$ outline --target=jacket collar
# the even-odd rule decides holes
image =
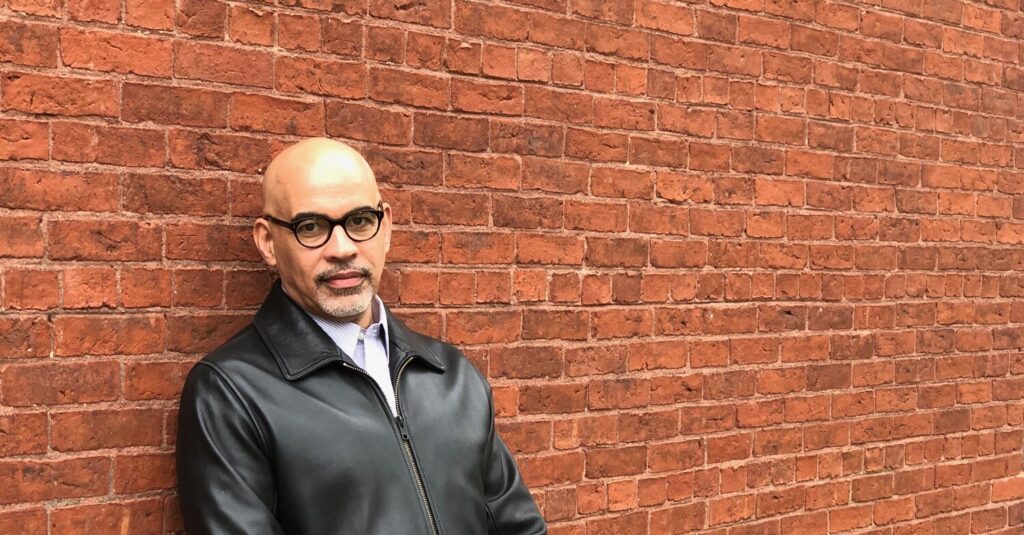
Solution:
[[[279,279],[273,285],[264,302],[256,314],[253,321],[256,330],[278,364],[285,378],[291,381],[298,380],[328,364],[336,362],[356,367],[354,361],[336,346],[333,341],[283,290]],[[426,338],[408,328],[385,307],[390,341],[389,354],[399,362],[409,358],[419,358],[431,366],[443,372],[445,367],[439,357],[426,343]]]

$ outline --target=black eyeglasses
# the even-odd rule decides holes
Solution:
[[[376,236],[379,231],[384,214],[382,203],[378,203],[377,209],[359,209],[349,213],[338,219],[332,219],[322,216],[301,217],[293,221],[282,220],[269,215],[261,216],[269,221],[281,226],[291,229],[297,241],[303,246],[311,249],[321,247],[329,241],[335,226],[341,226],[348,237],[354,242],[365,242]]]

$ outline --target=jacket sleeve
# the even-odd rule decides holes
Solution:
[[[213,366],[201,363],[192,369],[183,389],[179,415],[176,455],[179,499],[186,531],[190,535],[283,535],[284,531],[274,517],[275,493],[272,471],[264,450],[262,436],[249,411],[229,381]]]
[[[495,430],[493,406],[493,400],[488,396],[491,407],[491,415],[486,456],[489,460],[484,479],[486,503],[491,522],[490,535],[540,535],[547,534],[546,524],[529,492],[520,476],[515,460]]]

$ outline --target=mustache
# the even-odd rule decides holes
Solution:
[[[321,283],[326,283],[329,279],[342,272],[349,271],[358,271],[364,278],[370,278],[371,272],[368,267],[354,266],[338,265],[330,268],[318,274],[315,278],[316,282]]]

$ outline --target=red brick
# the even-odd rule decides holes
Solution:
[[[594,410],[605,409],[629,409],[647,406],[650,402],[650,383],[644,379],[607,379],[592,381],[587,388],[587,407]]]
[[[14,455],[35,454],[45,453],[47,448],[47,419],[45,414],[40,412],[21,412],[0,417],[0,455],[5,457]],[[0,527],[4,526],[1,514],[0,516]]]
[[[134,308],[160,306],[171,306],[171,281],[170,272],[166,270],[138,268],[140,269],[126,269],[121,271],[121,293],[122,305],[128,308]]]
[[[240,85],[270,88],[274,86],[273,71],[273,58],[270,53],[229,46],[198,42],[183,41],[175,43],[173,68],[175,76],[186,78]]]
[[[83,69],[107,72],[114,72],[151,76],[170,77],[172,65],[172,44],[170,40],[96,30],[82,30],[75,28],[63,28],[60,33],[61,49],[61,58],[65,66]],[[149,18],[147,24],[159,24],[156,20]],[[132,2],[129,2],[129,16],[132,12]]]
[[[369,72],[369,96],[374,100],[391,103],[397,103],[429,108],[444,109],[448,108],[450,97],[450,83],[448,79],[437,76],[396,70],[387,68],[371,68]]]
[[[204,37],[214,37],[219,38],[223,35],[227,16],[227,6],[220,2],[209,2],[202,0],[179,0],[175,20],[177,28],[183,32],[192,35]]]
[[[245,135],[209,133],[187,130],[172,130],[168,136],[170,162],[173,167],[196,169],[220,169],[248,173],[262,172],[272,158],[272,147],[268,140]]]
[[[149,166],[162,166],[165,162],[165,145],[163,132],[154,129],[126,128],[77,123],[60,122],[53,124],[53,146],[52,157],[57,160],[88,163],[98,163],[136,167]]]
[[[259,95],[235,93],[231,97],[231,106],[230,119],[231,127],[236,130],[266,132],[282,134],[310,136],[324,133],[324,109],[321,103],[306,101],[276,98]]]
[[[490,125],[490,149],[494,152],[509,152],[527,155],[542,156],[561,156],[564,145],[565,131],[559,127],[522,121],[491,120]]]
[[[122,494],[171,489],[175,486],[174,470],[175,466],[174,455],[167,453],[153,454],[127,455],[115,457],[114,462],[114,491]]]
[[[393,0],[369,0],[369,13],[376,17],[444,28],[451,27],[451,2],[438,0],[429,0],[413,6],[409,6]]]
[[[115,362],[95,362],[80,364],[30,364],[11,366],[4,369],[0,376],[4,383],[3,402],[10,406],[56,405],[75,403],[86,403],[117,400],[120,390],[120,366]]]
[[[563,367],[562,353],[558,348],[541,346],[522,346],[515,348],[503,349],[499,351],[492,352],[490,362],[491,368],[490,377],[513,378],[522,379],[561,376]]]
[[[56,413],[52,415],[52,446],[59,451],[77,451],[93,449],[135,446],[149,446],[161,444],[163,429],[163,411],[156,409],[136,409],[114,410],[92,410]]]
[[[359,22],[347,21],[331,17],[322,19],[321,30],[321,51],[338,56],[359,57],[362,50],[362,26]]]
[[[44,67],[56,67],[58,48],[58,33],[55,27],[39,24],[28,23],[16,20],[0,21],[0,61],[9,62],[21,65]]]
[[[5,193],[4,198],[0,199],[0,206],[18,209],[85,211],[107,212],[116,210],[118,205],[117,176],[109,173],[77,172],[57,172],[42,170],[6,168],[0,170],[0,187]],[[90,191],[89,195],[80,195],[81,191]]]
[[[491,312],[453,312],[448,315],[446,338],[457,344],[476,344],[485,343],[508,342],[519,338],[522,324],[522,316],[516,312]]]
[[[161,231],[154,223],[138,223],[131,221],[60,220],[52,223],[49,230],[49,242],[53,248],[51,256],[58,259],[79,260],[144,260],[159,259],[161,255]]]
[[[497,264],[511,262],[514,256],[514,241],[508,234],[498,233],[453,233],[444,234],[442,238],[441,253],[444,262],[454,264]]]
[[[298,92],[343,98],[357,98],[365,96],[366,90],[367,69],[365,65],[357,62],[335,61],[313,58],[280,56],[276,58],[276,89],[287,92]]]
[[[123,183],[124,191],[124,208],[129,211],[143,213],[174,214],[218,215],[227,212],[227,183],[220,179],[198,179],[184,178],[177,175],[147,174],[131,174],[126,176]]]
[[[589,50],[601,54],[616,56],[628,59],[641,60],[646,60],[650,54],[650,41],[647,35],[643,32],[623,29],[619,27],[591,24],[587,26],[586,43]]]
[[[167,316],[167,350],[171,351],[193,353],[202,353],[210,351],[222,344],[251,322],[251,316],[232,314],[187,315],[181,315]]]
[[[125,316],[87,315],[85,316],[59,316],[54,319],[54,327],[56,334],[54,353],[58,356],[143,354],[161,352],[164,348],[164,322],[162,316]]]
[[[531,85],[526,87],[524,95],[524,115],[550,120],[580,124],[590,123],[594,117],[594,100],[592,96],[580,92],[556,90]]]
[[[7,504],[37,502],[59,498],[68,498],[104,495],[108,492],[110,464],[109,459],[97,457],[88,457],[56,461],[0,461],[0,475],[6,481],[14,483],[0,488],[0,504]]]
[[[227,114],[229,98],[228,93],[190,88],[125,83],[122,89],[122,118],[129,122],[154,122],[160,124],[172,124],[194,126],[223,127],[227,125]]]
[[[67,7],[69,18],[76,20],[116,23],[119,15],[120,3],[115,0],[69,0]]]
[[[152,29],[165,30],[171,30],[174,26],[175,3],[171,0],[126,0],[125,7],[125,22],[130,25]]]
[[[586,474],[588,478],[612,477],[637,474],[646,470],[648,450],[646,446],[631,446],[627,447],[590,449],[586,453]]]
[[[565,145],[565,155],[574,158],[611,162],[625,162],[627,158],[628,138],[624,134],[597,132],[597,131],[571,128],[567,131]]]
[[[505,156],[485,156],[454,154],[449,154],[446,160],[447,175],[445,181],[448,185],[458,187],[485,187],[497,189],[516,189],[519,183],[520,173],[520,164],[517,159]]]
[[[296,49],[310,51],[317,51],[321,43],[321,24],[316,16],[282,14],[278,14],[278,45],[287,49]]]
[[[409,114],[381,108],[343,102],[328,102],[326,112],[326,130],[329,135],[388,144],[403,145],[409,144],[412,138],[412,119]]]
[[[118,115],[117,102],[117,84],[113,81],[63,77],[42,76],[25,73],[8,73],[3,78],[3,106],[9,109],[38,114],[53,114],[67,116],[87,116],[91,115],[112,117]]]
[[[413,140],[416,145],[471,151],[484,151],[488,145],[488,125],[487,120],[435,114],[416,114],[414,118],[414,127]]]
[[[97,535],[118,535],[122,533],[135,533],[148,535],[161,533],[163,523],[162,503],[160,499],[150,499],[143,501],[134,501],[122,503],[77,506],[60,509],[51,514],[51,533],[55,535],[68,535],[76,533],[91,533]]]
[[[141,361],[129,363],[125,367],[124,380],[125,378],[124,390],[125,398],[133,400],[164,399],[173,399],[179,395],[186,375],[191,367],[191,363],[159,361]]]
[[[26,216],[2,216],[0,220],[0,235],[4,235],[4,240],[0,242],[0,257],[42,257],[44,249],[43,236],[41,230],[41,221],[38,217]]]
[[[268,46],[274,44],[275,22],[274,12],[257,10],[246,6],[231,6],[228,15],[228,36],[230,40],[243,43]]]
[[[521,87],[509,84],[486,83],[456,79],[452,81],[452,105],[455,110],[479,113],[487,113],[501,115],[521,115],[523,110],[523,91]]]
[[[584,239],[572,236],[563,236],[547,234],[518,234],[516,238],[517,262],[531,264],[582,265],[584,256]]]
[[[14,120],[0,120],[0,160],[41,159],[46,159],[49,153],[49,128],[46,123]]]

